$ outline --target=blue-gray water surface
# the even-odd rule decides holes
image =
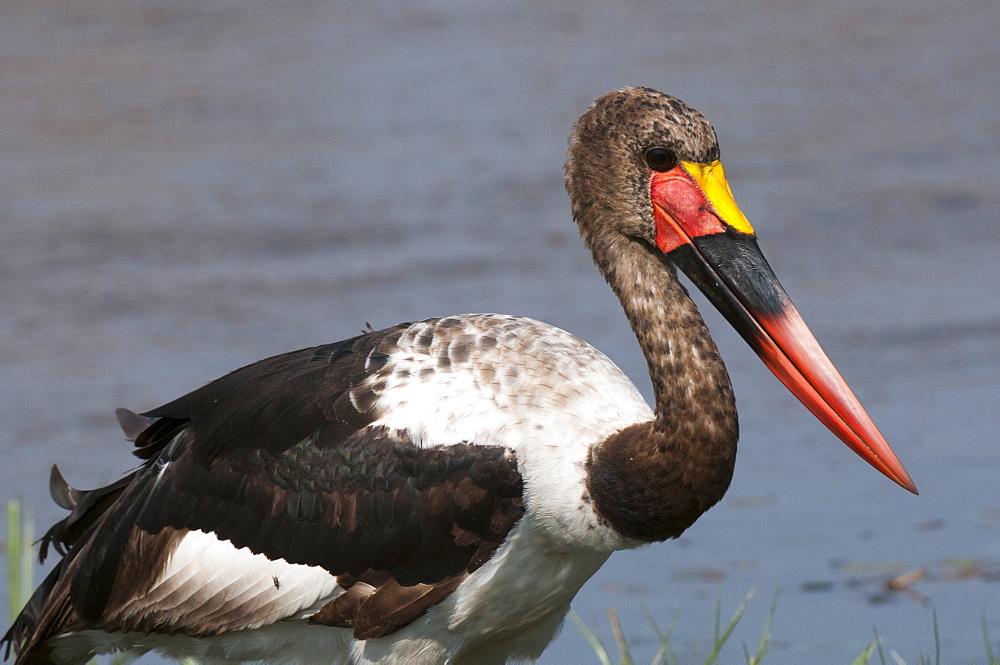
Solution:
[[[20,498],[32,506],[39,529],[62,515],[47,496],[47,469],[57,461],[73,485],[91,488],[133,465],[112,408],[149,409],[254,359],[414,318],[473,311],[515,312],[562,326],[607,352],[650,397],[644,362],[617,304],[576,237],[562,183],[565,142],[573,121],[599,94],[627,85],[646,85],[677,95],[703,111],[716,124],[731,184],[769,259],[802,313],[907,466],[923,495],[912,497],[858,460],[796,402],[714,312],[705,312],[735,381],[743,434],[736,476],[728,497],[678,540],[618,554],[580,592],[575,610],[609,640],[608,607],[617,610],[638,662],[648,662],[658,646],[644,613],[673,630],[671,644],[685,663],[705,658],[717,597],[727,617],[752,587],[758,589],[722,660],[743,663],[742,643],[755,650],[777,588],[769,664],[849,664],[878,631],[885,651],[912,663],[935,650],[931,609],[936,609],[943,663],[984,663],[982,620],[1000,641],[1000,299],[999,294],[1000,10],[994,0],[874,3],[861,0],[664,3],[366,3],[145,0],[39,0],[4,4],[0,25],[0,499]],[[549,664],[597,662],[579,631],[570,623],[539,662]],[[924,577],[901,592],[886,590],[887,580],[921,568]]]

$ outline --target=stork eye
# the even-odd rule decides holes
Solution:
[[[661,172],[668,171],[676,166],[678,161],[673,151],[662,147],[650,147],[644,153],[644,158],[647,164],[652,170]]]

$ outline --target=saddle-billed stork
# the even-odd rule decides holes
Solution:
[[[494,314],[467,314],[408,323],[258,361],[141,415],[119,409],[119,419],[142,464],[116,483],[90,491],[75,490],[53,469],[51,494],[70,513],[42,538],[42,555],[52,546],[63,556],[4,637],[19,665],[84,663],[97,652],[159,650],[173,657],[192,656],[205,663],[251,661],[374,664],[486,664],[536,658],[556,634],[575,594],[612,552],[677,537],[725,494],[733,472],[738,428],[730,380],[706,326],[674,272],[677,267],[697,285],[795,396],[842,441],[898,485],[917,492],[906,471],[802,321],[759,250],[753,229],[737,206],[725,179],[714,129],[702,114],[676,98],[646,88],[628,88],[600,97],[575,124],[565,176],[574,218],[598,268],[618,297],[646,358],[655,396],[652,410],[622,371],[600,352],[569,333],[534,320]]]

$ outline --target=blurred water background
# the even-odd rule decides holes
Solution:
[[[909,662],[934,650],[931,608],[937,608],[943,663],[983,662],[982,619],[1000,639],[1000,298],[997,294],[1000,186],[1000,6],[993,0],[870,2],[861,0],[664,3],[316,2],[247,3],[236,0],[17,0],[0,8],[0,495],[31,503],[40,529],[62,515],[46,494],[48,468],[58,461],[72,484],[92,488],[133,465],[112,408],[149,409],[252,360],[407,320],[476,310],[523,314],[562,326],[607,352],[650,397],[644,363],[620,309],[577,240],[561,179],[570,124],[597,95],[627,85],[648,85],[683,98],[715,123],[731,183],[776,272],[817,335],[910,470],[923,495],[913,498],[858,460],[792,398],[713,311],[706,314],[735,381],[743,432],[736,478],[727,498],[678,540],[616,555],[580,593],[574,608],[608,635],[606,608],[616,607],[641,663],[656,649],[644,610],[674,630],[674,647],[705,654],[718,594],[726,613],[756,584],[761,589],[733,639],[728,662],[743,662],[738,643],[757,644],[773,591],[780,587],[769,663],[848,663],[877,633]],[[541,660],[543,664],[593,662],[582,636],[570,624]],[[886,579],[923,566],[927,575],[906,594],[885,591]]]

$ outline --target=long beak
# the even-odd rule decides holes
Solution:
[[[762,359],[766,366],[823,424],[866,461],[901,486],[917,495],[917,489],[903,466],[805,324],[760,251],[753,230],[734,201],[719,161],[708,165],[683,162],[672,170],[651,175],[650,189],[657,229],[656,245],[698,286]]]

